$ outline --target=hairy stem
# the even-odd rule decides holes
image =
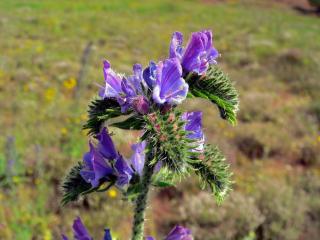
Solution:
[[[142,185],[142,189],[136,200],[135,207],[134,216],[133,227],[132,240],[143,240],[144,238],[144,229],[145,213],[147,205],[147,199],[150,186],[153,172],[154,168],[154,165],[150,165],[150,161],[152,160],[153,154],[149,153],[146,157],[141,183]]]

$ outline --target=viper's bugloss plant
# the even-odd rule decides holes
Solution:
[[[231,173],[224,157],[217,147],[205,144],[205,137],[202,127],[202,112],[183,112],[177,107],[187,98],[204,98],[215,104],[220,112],[221,117],[232,124],[236,124],[236,114],[239,102],[237,92],[230,80],[217,65],[218,52],[213,46],[211,30],[192,33],[188,44],[183,48],[183,35],[177,31],[173,34],[169,50],[169,58],[158,62],[151,62],[145,69],[139,64],[134,64],[132,75],[126,76],[115,72],[108,61],[104,61],[103,68],[105,83],[101,88],[98,95],[89,105],[89,118],[83,129],[88,129],[90,138],[88,152],[84,154],[83,161],[76,164],[68,174],[62,186],[64,193],[62,203],[66,204],[71,201],[76,201],[79,197],[96,192],[107,191],[113,186],[117,187],[126,199],[135,204],[132,234],[132,240],[139,240],[144,239],[144,226],[147,198],[150,187],[165,187],[174,185],[177,181],[194,173],[199,177],[202,187],[210,189],[219,204],[231,190]],[[138,142],[132,145],[133,155],[127,160],[115,147],[108,129],[109,126],[130,130],[141,130],[141,135]],[[165,239],[170,240],[187,240],[192,238],[190,230],[177,225]],[[75,239],[92,239],[78,217],[73,226]],[[106,230],[104,239],[111,239],[110,231]],[[125,120],[117,121],[118,116],[125,116]]]

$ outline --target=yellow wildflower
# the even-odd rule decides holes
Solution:
[[[38,53],[42,53],[44,49],[43,45],[41,44],[40,46],[39,44],[36,48],[36,52]]]
[[[52,240],[52,236],[50,230],[49,229],[45,229],[44,232],[44,238],[42,239],[47,240]]]
[[[64,127],[62,128],[61,129],[61,133],[62,135],[66,135],[68,132],[68,130]]]
[[[69,90],[73,89],[76,85],[77,83],[75,78],[73,77],[72,77],[68,79],[63,82],[64,87]]]
[[[14,183],[19,183],[20,181],[20,180],[19,176],[14,176],[13,175],[12,180]]]
[[[111,189],[107,192],[109,197],[112,198],[116,198],[117,196],[117,191],[115,189]]]
[[[49,101],[53,100],[56,94],[56,90],[53,88],[48,88],[45,92],[45,98],[48,102]]]
[[[4,71],[0,69],[0,78],[4,76]]]

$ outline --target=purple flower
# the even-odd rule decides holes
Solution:
[[[204,134],[202,130],[202,112],[198,111],[194,112],[186,112],[182,115],[182,119],[186,121],[185,130],[190,132],[187,135],[188,138],[192,139],[196,139],[198,144],[199,145],[194,148],[195,151],[203,151],[204,145]]]
[[[87,230],[83,224],[80,218],[81,217],[77,217],[74,221],[73,226],[74,238],[78,240],[91,240],[93,239],[89,234]]]
[[[191,37],[185,49],[182,46],[183,41],[183,37],[181,33],[177,32],[173,33],[169,52],[170,58],[177,57],[181,62],[184,71],[189,72],[195,72],[199,74],[205,73],[209,66],[209,64],[216,64],[216,59],[219,55],[217,50],[213,47],[212,40],[212,31],[208,30],[192,33]]]
[[[192,240],[193,238],[191,234],[191,230],[188,229],[178,225],[173,228],[165,239],[166,240]]]
[[[93,239],[88,232],[86,228],[79,217],[77,217],[74,221],[72,228],[73,228],[74,238],[76,240],[93,240]],[[103,240],[112,240],[111,234],[109,229],[105,229],[105,234]],[[62,239],[65,240],[69,240],[67,239],[69,238],[64,235],[62,235]]]
[[[153,90],[153,98],[155,102],[159,104],[163,104],[167,103],[173,105],[181,103],[186,97],[188,90],[188,85],[182,77],[182,69],[178,58],[173,58],[165,60],[164,62],[159,62],[157,66],[156,73],[156,81]]]
[[[131,83],[135,90],[137,94],[141,94],[143,93],[142,89],[142,85],[144,85],[143,73],[141,64],[134,64],[133,67],[133,75],[129,77],[128,78],[129,82]]]
[[[154,89],[153,88],[156,82],[156,74],[157,66],[155,62],[151,61],[149,65],[143,72],[143,77],[146,83],[150,89]]]
[[[132,99],[132,108],[137,112],[143,115],[145,115],[149,113],[150,106],[148,100],[147,101],[146,97],[140,95]]]
[[[191,230],[188,229],[178,225],[173,228],[165,239],[166,240],[193,240],[193,238],[191,234]],[[86,228],[79,217],[77,217],[74,221],[72,228],[73,228],[74,238],[76,240],[93,240]],[[103,239],[104,240],[112,240],[112,237],[109,229],[105,229],[105,233]],[[146,240],[155,240],[153,237],[149,236],[144,239]],[[64,235],[62,235],[62,239],[65,240],[69,240],[67,239],[69,238]]]
[[[101,179],[110,180],[110,176],[116,177],[116,186],[121,187],[128,184],[133,176],[134,172],[126,160],[119,154],[117,152],[110,136],[104,127],[101,132],[97,135],[98,143],[96,148],[90,141],[90,151],[84,155],[84,168],[80,172],[80,174],[85,181],[92,184],[92,187],[98,187]]]
[[[132,169],[129,165],[127,161],[121,156],[119,156],[116,161],[114,166],[116,173],[117,179],[116,184],[118,187],[122,187],[125,185],[129,184],[130,181],[134,173]]]
[[[119,98],[122,92],[121,84],[122,80],[122,77],[116,73],[111,69],[111,65],[106,59],[103,63],[104,65],[103,69],[105,82],[105,87],[101,88],[99,95],[103,98]]]
[[[97,147],[99,151],[103,156],[104,157],[110,160],[116,159],[118,155],[113,142],[105,126],[97,136],[98,141],[99,139],[98,145]]]
[[[191,230],[188,229],[178,225],[172,229],[168,235],[164,240],[193,240],[193,238],[191,234]],[[149,236],[150,237],[146,237],[145,240],[155,240],[154,238]]]
[[[112,235],[111,237],[110,229],[105,229],[105,234],[103,240],[112,240]]]
[[[101,153],[96,149],[95,148],[91,142],[89,143],[90,149],[90,151],[85,154],[83,158],[84,162],[84,167],[80,172],[80,174],[85,181],[89,183],[91,183],[92,187],[98,187],[100,183],[100,179],[104,178],[113,173],[113,169],[112,168],[109,164],[103,157]]]
[[[134,152],[131,158],[131,163],[135,171],[141,176],[142,174],[143,169],[145,161],[145,153],[146,141],[142,141],[142,142],[135,144],[134,143],[131,147]]]
[[[150,105],[148,99],[144,96],[144,92],[142,87],[146,88],[147,86],[146,82],[144,81],[143,76],[142,66],[139,64],[135,64],[133,67],[133,75],[129,76],[126,84],[123,85],[123,90],[126,94],[126,98],[128,103],[132,109],[139,113],[144,115],[148,113]],[[124,86],[127,85],[126,87]]]
[[[118,101],[122,108],[122,112],[125,112],[129,110],[127,109],[133,109],[137,111],[134,104],[135,103],[140,100],[141,102],[141,99],[145,100],[145,105],[147,106],[149,105],[147,100],[143,96],[142,84],[143,85],[145,85],[142,76],[142,66],[139,64],[135,64],[133,67],[133,75],[132,75],[127,78],[123,78],[121,85],[122,90],[124,94],[122,98],[118,99]],[[138,113],[144,114],[142,110],[138,107]]]
[[[142,66],[139,64],[135,64],[133,67],[133,74],[127,78],[121,76],[113,71],[109,62],[104,60],[104,69],[105,87],[102,87],[99,94],[103,98],[115,98],[118,102],[121,107],[121,112],[126,112],[131,109],[136,111],[141,114],[147,114],[149,110],[149,103],[147,99],[144,95],[142,86],[146,87],[147,85],[144,80],[142,74],[143,76]]]
[[[68,240],[68,237],[66,235],[62,234],[62,240]]]

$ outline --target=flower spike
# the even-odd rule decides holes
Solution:
[[[169,58],[155,62],[151,61],[145,69],[141,64],[133,64],[132,73],[126,76],[115,72],[108,61],[103,61],[104,85],[100,90],[99,96],[90,103],[88,112],[89,116],[84,128],[90,130],[89,151],[83,155],[83,161],[72,167],[62,185],[63,195],[62,204],[77,200],[82,196],[95,192],[104,192],[115,186],[123,194],[123,198],[135,204],[134,209],[132,235],[132,240],[156,240],[152,237],[144,237],[144,231],[145,213],[147,208],[148,196],[151,187],[163,187],[174,186],[177,180],[194,173],[199,176],[202,188],[210,188],[218,204],[222,201],[231,189],[232,182],[228,162],[216,146],[205,145],[205,138],[202,126],[202,111],[196,111],[183,113],[176,107],[187,98],[198,97],[209,100],[217,106],[223,119],[235,124],[239,102],[237,93],[233,84],[229,79],[216,65],[219,54],[213,45],[212,33],[209,29],[192,33],[187,44],[183,47],[183,34],[175,31],[172,36],[169,51]],[[125,130],[137,130],[142,132],[138,143],[131,145],[133,153],[128,160],[118,151],[106,127],[113,127]],[[194,240],[190,230],[181,226],[175,226],[163,240]],[[80,218],[76,218],[73,225],[74,239],[79,240],[93,240],[83,224]],[[110,229],[105,229],[103,240],[112,240]],[[67,236],[62,235],[62,240],[68,240]]]

